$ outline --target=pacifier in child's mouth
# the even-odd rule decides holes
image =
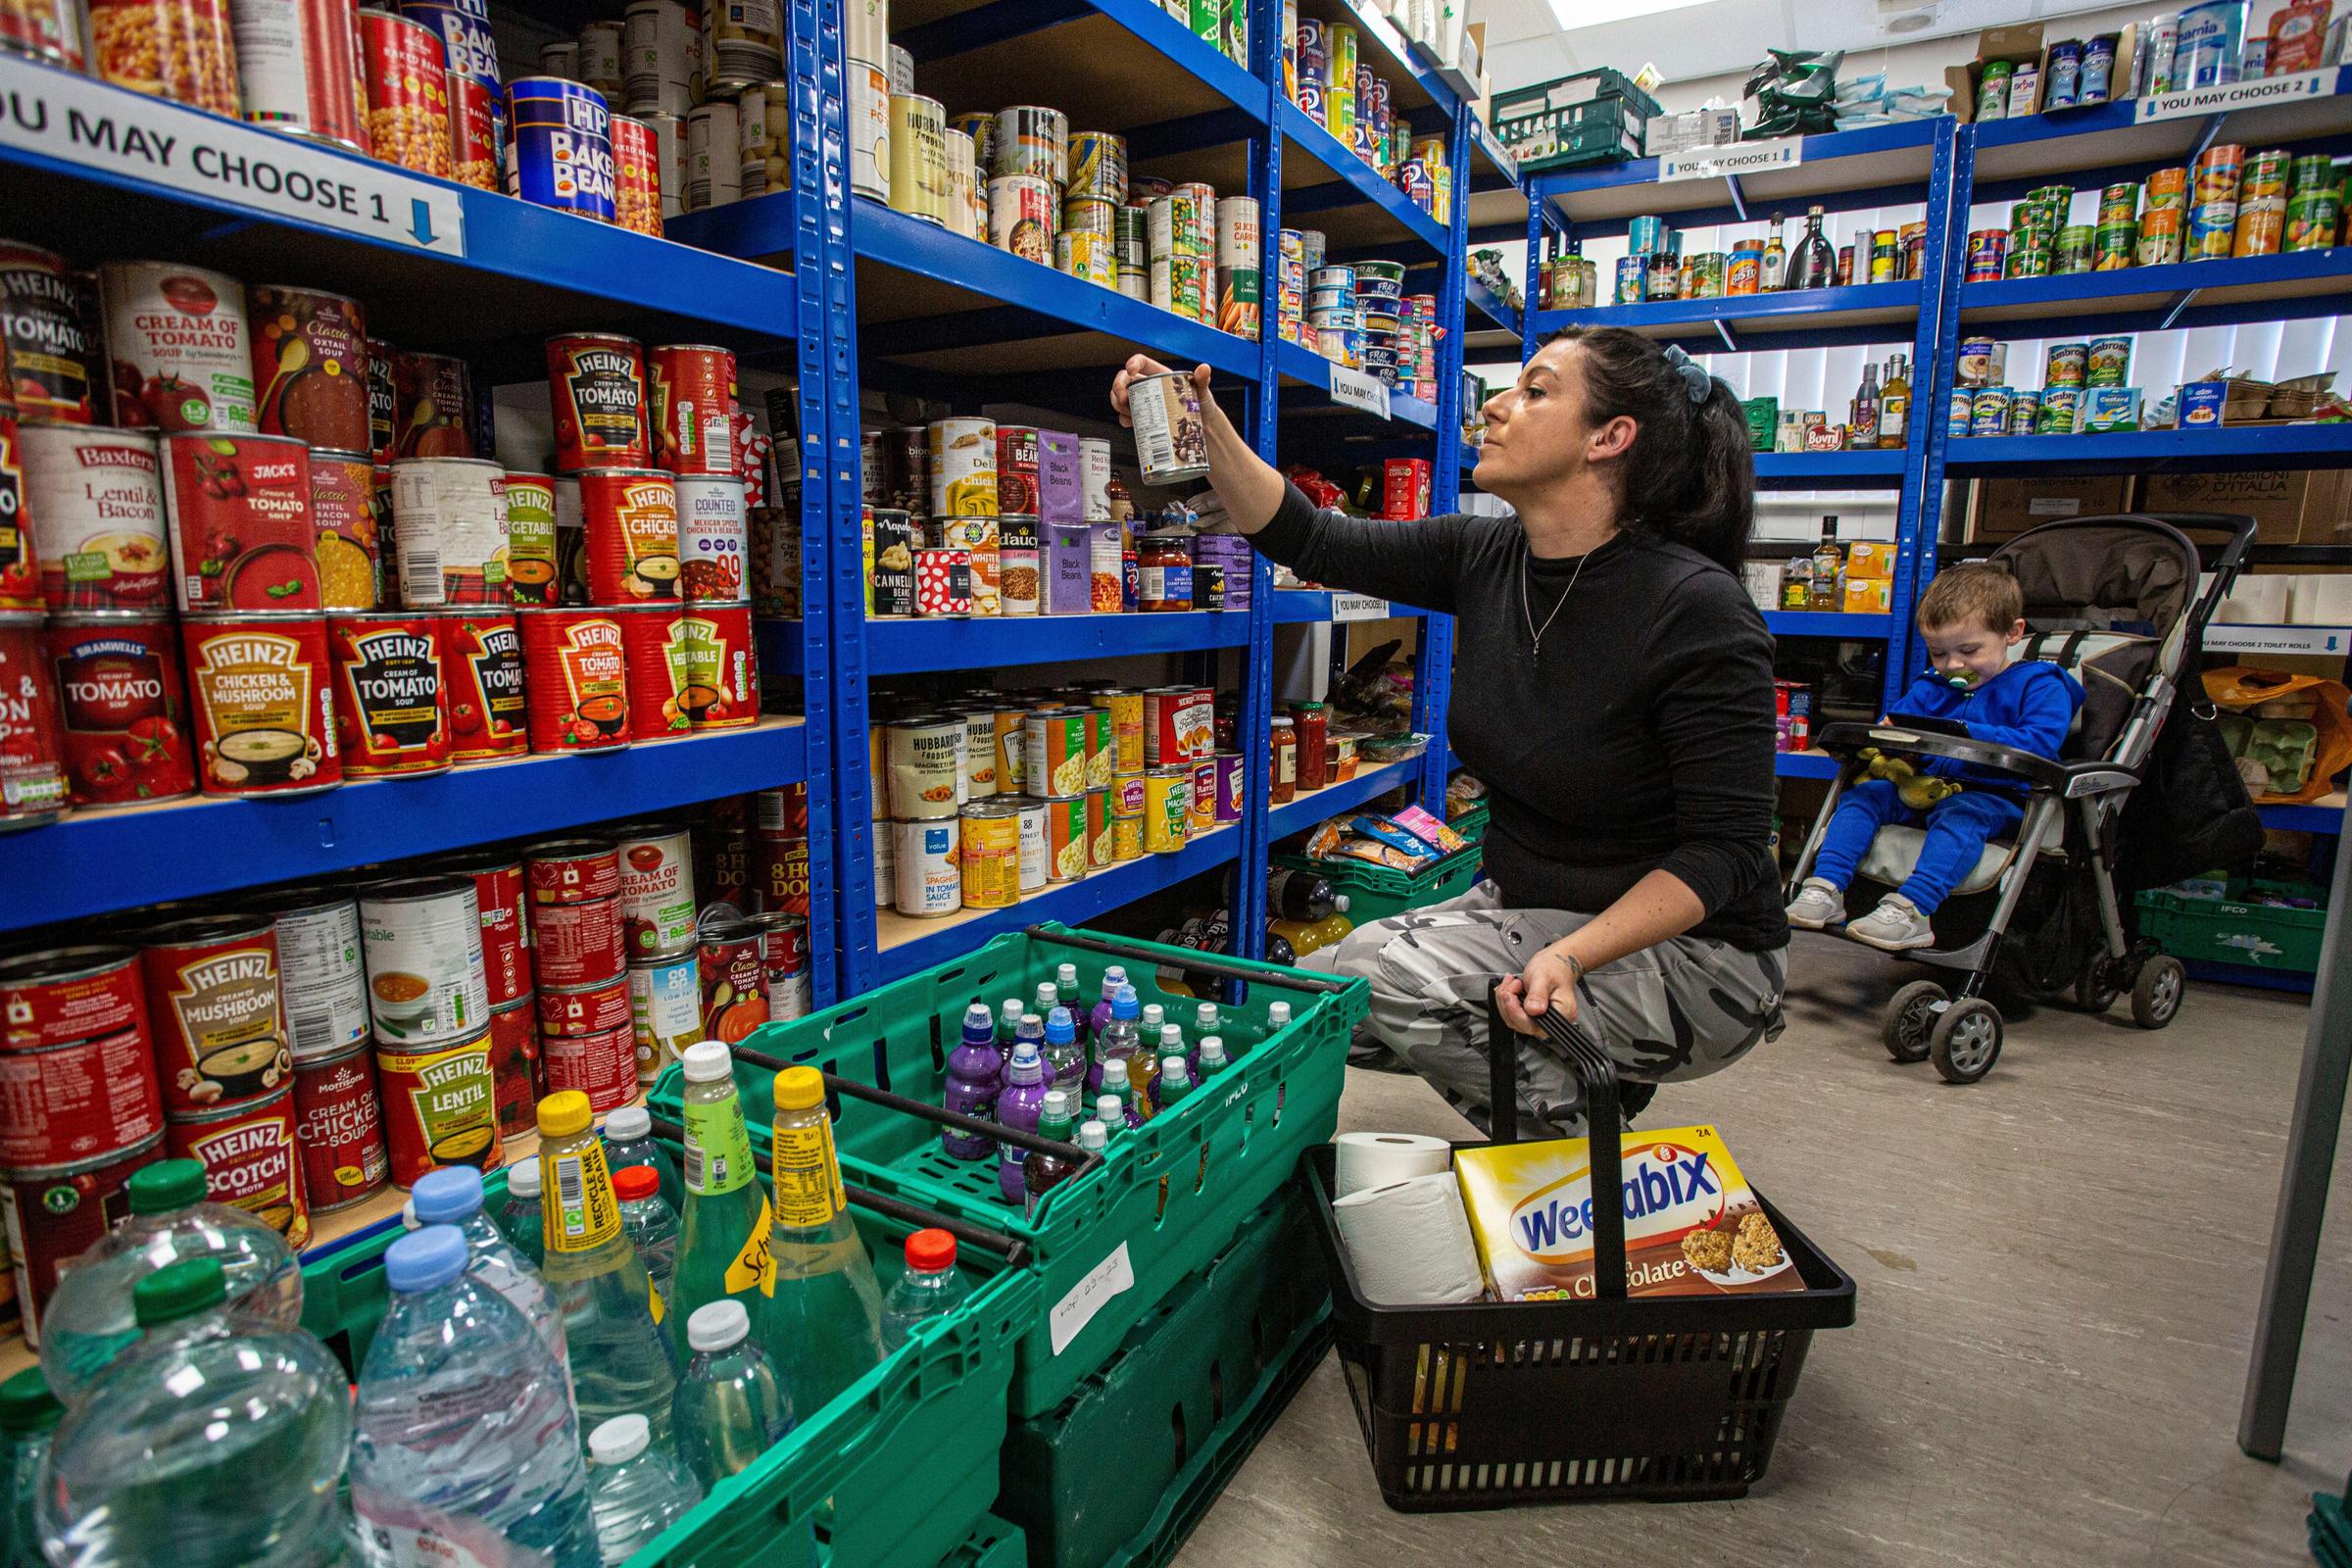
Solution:
[[[1964,669],[1949,674],[1945,678],[1950,687],[1959,691],[1965,691],[1971,688],[1975,681],[1975,672]]]

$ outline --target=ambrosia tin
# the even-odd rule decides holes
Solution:
[[[429,612],[387,611],[332,617],[327,631],[334,671],[334,703],[344,773],[349,779],[440,771],[450,765],[450,743],[439,616]]]
[[[410,610],[435,610],[443,606],[508,605],[508,549],[504,468],[492,461],[467,458],[406,458],[392,464],[393,516],[401,601]]]
[[[209,1112],[172,1115],[166,1128],[166,1148],[172,1157],[193,1158],[205,1167],[208,1199],[253,1213],[280,1233],[296,1251],[309,1245],[311,1226],[297,1149],[294,1087],[290,1081],[263,1100]]]
[[[43,633],[63,726],[64,761],[74,805],[104,805],[170,798],[194,792],[196,780],[179,662],[177,637],[167,615],[96,612],[52,614]]]
[[[643,467],[653,460],[648,434],[646,362],[643,348],[636,340],[615,334],[574,333],[554,335],[545,341],[548,376],[554,416],[558,471],[567,473],[598,467]]]
[[[199,1112],[274,1093],[291,1075],[292,1059],[286,1037],[274,922],[267,918],[209,916],[172,922],[144,933],[142,959],[150,1023],[165,1105],[169,1113]]]
[[[340,1054],[297,1064],[295,1080],[296,1138],[301,1159],[304,1192],[314,1214],[331,1211],[358,1202],[384,1185],[388,1168],[374,1059],[364,1044]]]
[[[525,755],[528,745],[523,657],[514,612],[502,610],[470,610],[446,612],[438,621],[452,761],[464,762]]]
[[[375,502],[374,464],[367,453],[315,449],[310,455],[311,519],[323,607],[331,612],[354,612],[377,609],[384,569]]]
[[[679,598],[679,531],[675,482],[665,471],[640,467],[609,467],[581,471],[578,477],[586,530],[588,591],[593,604],[615,605]]]
[[[85,945],[0,957],[0,1051],[31,1051],[133,1030],[145,1039],[149,1028],[143,966],[139,954],[126,946]]]
[[[19,427],[24,485],[20,521],[28,521],[40,571],[41,599],[50,610],[163,610],[169,601],[170,555],[159,461],[155,439],[145,433],[80,424],[26,424]]]
[[[541,753],[625,746],[629,740],[629,701],[621,618],[611,612],[587,609],[556,608],[516,611],[524,659],[531,750]]]
[[[0,1168],[54,1166],[118,1152],[153,1137],[165,1127],[154,1061],[144,1030],[131,1027],[92,1038],[0,1054]]]
[[[394,1185],[406,1191],[432,1169],[458,1164],[492,1171],[503,1163],[496,1115],[495,1085],[485,1032],[455,1044],[379,1049],[376,1057]]]
[[[652,398],[652,422],[656,461],[677,475],[736,476],[733,419],[737,404],[737,368],[734,355],[724,348],[706,345],[663,345],[648,351]]]
[[[317,611],[321,607],[311,517],[311,478],[309,449],[289,437],[205,432],[166,434],[160,446],[179,606],[184,611]]]
[[[186,614],[182,632],[200,784],[206,794],[295,794],[339,784],[342,774],[335,729],[325,619],[314,612]]]
[[[312,446],[343,451],[364,450],[368,440],[366,328],[362,305],[349,297],[282,284],[256,284],[250,289],[252,376],[257,393],[257,423],[263,433],[287,435]]]
[[[370,1011],[379,1047],[466,1039],[486,1027],[489,1006],[478,900],[470,877],[432,874],[372,883],[360,890],[360,913],[369,987]]]

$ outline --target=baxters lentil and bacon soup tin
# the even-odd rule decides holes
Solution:
[[[141,937],[149,1018],[165,1106],[169,1114],[200,1112],[271,1095],[287,1082],[293,1068],[283,1010],[277,942],[272,920],[232,916],[200,916],[156,927]]]
[[[117,425],[179,431],[205,429],[232,434],[256,431],[256,409],[244,287],[227,275],[172,262],[108,262],[100,270]]]
[[[553,406],[558,471],[571,473],[598,467],[645,467],[653,459],[648,430],[646,364],[643,348],[635,339],[605,333],[568,333],[549,337],[545,345],[550,394]]]
[[[321,606],[311,507],[310,452],[302,443],[285,437],[200,431],[167,434],[161,440],[161,461],[179,608],[183,611],[318,611]]]
[[[340,784],[342,775],[335,732],[325,619],[316,613],[188,614],[181,624],[200,786],[206,794],[297,794]]]
[[[311,1224],[297,1145],[294,1086],[289,1082],[263,1100],[211,1112],[172,1116],[166,1128],[166,1149],[172,1157],[194,1158],[205,1167],[208,1199],[250,1212],[280,1233],[297,1252],[310,1242]]]
[[[401,603],[411,610],[508,604],[508,529],[503,467],[487,460],[452,458],[403,459],[392,464],[394,530]]]
[[[43,635],[59,700],[70,795],[76,806],[112,805],[183,796],[196,790],[196,774],[176,633],[166,615],[108,612],[52,614]]]

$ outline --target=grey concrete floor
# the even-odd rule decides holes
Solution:
[[[1821,937],[1799,937],[1786,1035],[1715,1078],[1664,1088],[1643,1125],[1717,1124],[1749,1176],[1859,1283],[1857,1326],[1817,1337],[1766,1480],[1742,1501],[1528,1508],[1407,1516],[1382,1503],[1335,1356],[1327,1357],[1183,1548],[1178,1568],[1355,1568],[1364,1563],[1550,1564],[2213,1565],[2309,1563],[2303,1520],[2313,1489],[2342,1487],[2352,1450],[2352,1140],[2340,1158],[2283,1465],[2243,1457],[2233,1438],[2307,1009],[2299,997],[2196,986],[2174,1026],[2158,1034],[2050,1006],[2012,1020],[1996,1072],[1973,1089],[1944,1086],[1929,1065],[1897,1066],[1878,1045],[1879,1010],[1897,982],[1923,974]],[[1466,1125],[1417,1079],[1351,1069],[1340,1126],[1464,1136]]]

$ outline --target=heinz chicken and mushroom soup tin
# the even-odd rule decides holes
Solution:
[[[299,794],[338,785],[342,777],[333,712],[331,670],[324,616],[300,612],[187,614],[180,625],[200,786],[206,794]]]
[[[318,611],[321,606],[311,507],[309,448],[292,438],[207,430],[167,434],[161,438],[160,457],[179,608],[183,611]]]
[[[157,427],[170,431],[209,429],[234,435],[256,430],[255,397],[243,284],[223,274],[177,264],[132,261],[106,263],[100,270],[114,394],[114,422],[126,428]]]
[[[504,470],[496,462],[469,458],[407,458],[392,464],[392,507],[401,603],[413,611],[511,603],[508,581],[509,551]]]
[[[359,903],[371,1015],[378,1047],[423,1045],[467,1038],[486,1028],[489,1007],[478,902],[472,880],[460,876],[421,876],[368,884],[361,889]]]
[[[204,1111],[272,1094],[289,1079],[293,1062],[287,1040],[274,923],[267,917],[208,916],[172,922],[144,933],[141,940],[148,1013],[165,1106],[170,1113]]]
[[[24,507],[40,568],[41,598],[50,611],[115,610],[161,611],[170,606],[172,569],[160,462],[155,437],[142,432],[80,424],[21,424],[18,433],[24,475]]]
[[[605,333],[568,333],[550,337],[545,344],[549,385],[554,411],[557,466],[560,472],[570,473],[596,467],[643,467],[653,460],[648,427],[646,360],[643,348],[635,339]]]

